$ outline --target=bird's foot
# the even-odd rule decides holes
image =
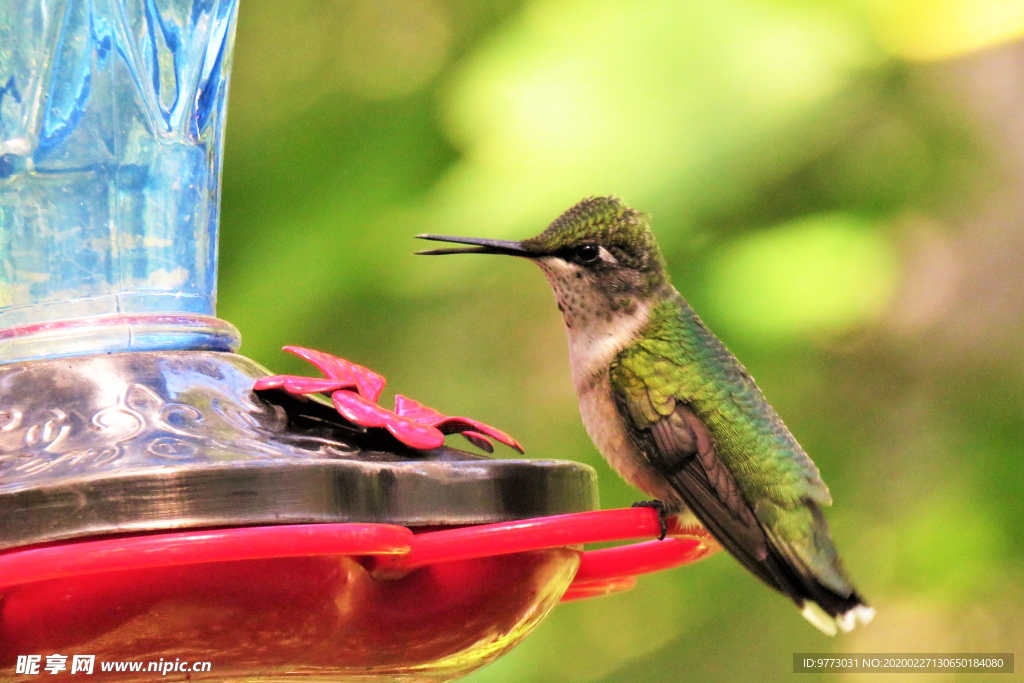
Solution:
[[[649,500],[647,501],[641,501],[631,504],[632,508],[648,507],[657,511],[660,525],[660,535],[658,540],[664,540],[667,534],[668,528],[668,512],[664,503],[659,500]]]

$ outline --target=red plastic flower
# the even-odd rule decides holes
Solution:
[[[294,394],[330,393],[338,389],[356,389],[360,395],[373,402],[377,401],[386,383],[386,379],[364,367],[319,351],[295,346],[284,346],[283,350],[294,354],[314,364],[327,378],[313,378],[285,375],[275,375],[259,379],[254,386],[255,390],[282,388]]]
[[[319,351],[293,346],[285,346],[284,350],[299,356],[316,366],[327,377],[313,378],[284,375],[277,375],[260,378],[254,385],[254,390],[281,389],[294,394],[308,394],[321,393],[330,396],[335,407],[346,420],[364,427],[385,428],[401,442],[413,448],[426,450],[436,448],[443,444],[445,434],[459,433],[473,444],[488,452],[493,452],[492,438],[521,452],[523,448],[515,439],[503,432],[483,423],[468,418],[447,416],[403,395],[395,395],[395,411],[385,409],[376,403],[386,383],[384,378],[364,367]]]

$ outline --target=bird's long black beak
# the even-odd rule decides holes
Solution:
[[[460,244],[475,245],[470,247],[437,249],[415,252],[419,255],[441,255],[463,253],[499,254],[529,258],[534,258],[535,254],[524,249],[520,242],[478,238],[445,236],[429,234],[422,234],[415,236],[419,239]]]

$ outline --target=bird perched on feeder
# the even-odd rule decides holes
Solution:
[[[871,620],[874,614],[854,588],[842,566],[820,506],[831,505],[831,496],[817,469],[761,393],[746,369],[707,328],[669,281],[666,265],[644,216],[613,197],[591,197],[570,208],[539,235],[521,242],[420,234],[422,239],[470,245],[419,252],[428,255],[471,253],[510,255],[534,261],[551,283],[567,330],[572,374],[586,430],[602,455],[622,477],[649,496],[664,516],[692,514],[740,563],[765,583],[792,599],[811,623],[830,636]]]

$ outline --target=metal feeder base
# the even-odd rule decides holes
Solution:
[[[282,404],[265,402],[250,389],[256,379],[270,373],[242,355],[215,352],[139,352],[0,365],[0,549],[105,534],[183,528],[326,522],[383,522],[413,527],[476,524],[597,509],[596,474],[589,466],[567,461],[491,459],[444,447],[428,451],[409,450],[382,430],[363,430],[349,425],[327,405],[310,398],[282,396]]]

